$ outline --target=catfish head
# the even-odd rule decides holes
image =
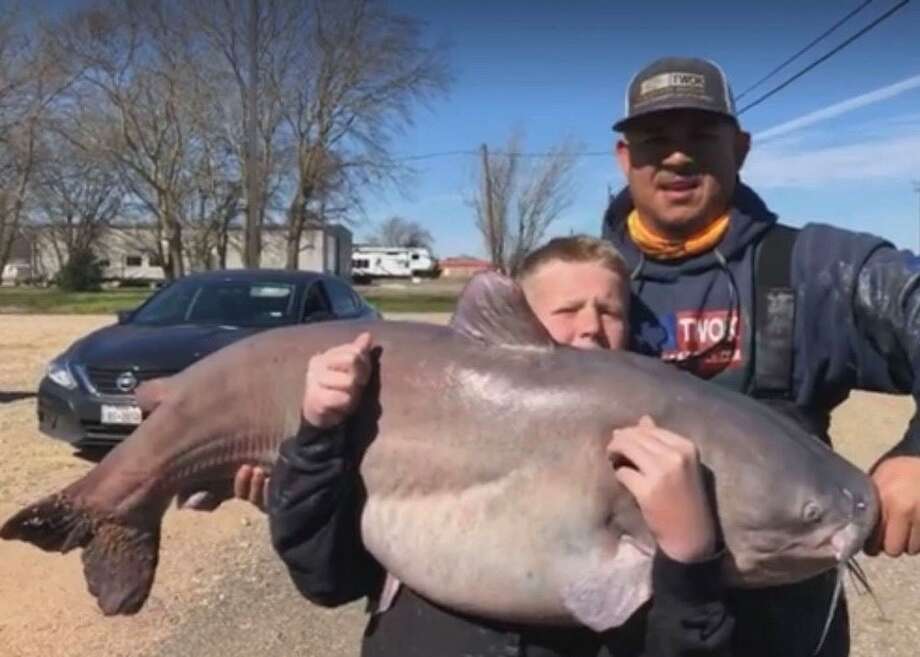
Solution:
[[[794,423],[769,410],[762,426],[748,426],[744,432],[745,457],[736,459],[732,469],[722,469],[723,477],[716,476],[718,514],[727,551],[726,574],[729,585],[745,588],[755,588],[794,583],[835,568],[847,562],[860,551],[876,525],[879,513],[878,495],[870,478],[814,436],[807,434]],[[786,434],[780,438],[775,432]]]

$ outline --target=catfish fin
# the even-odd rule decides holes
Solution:
[[[0,538],[31,543],[43,550],[65,553],[77,547],[83,547],[82,559],[87,586],[105,615],[137,613],[150,593],[158,560],[159,526],[152,528],[139,527],[88,509],[80,508],[64,494],[57,493],[23,509],[5,522],[0,529]]]
[[[519,285],[510,278],[495,272],[485,272],[475,275],[465,286],[457,302],[456,309],[449,323],[450,328],[467,337],[490,345],[547,348],[551,348],[556,344],[531,310]]]
[[[645,548],[624,537],[618,543],[613,557],[595,558],[590,564],[576,572],[562,590],[563,604],[576,620],[595,631],[600,632],[622,625],[644,604],[652,597],[651,577],[652,557]]]
[[[372,612],[375,614],[383,613],[390,609],[401,587],[401,581],[387,571],[385,580],[376,609]]]

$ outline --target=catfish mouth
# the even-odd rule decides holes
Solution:
[[[866,532],[856,522],[851,522],[843,528],[839,530],[831,537],[830,542],[838,563],[843,563],[847,562],[855,556],[862,548],[865,542],[868,537]]]
[[[850,561],[861,548],[866,536],[865,528],[855,521],[851,521],[816,540],[814,535],[783,542],[761,540],[743,546],[731,554],[724,567],[725,575],[729,584],[738,588],[763,588],[797,583],[837,568]]]
[[[744,589],[764,588],[792,584],[806,580],[839,567],[840,563],[834,555],[830,554],[823,556],[790,554],[783,555],[765,555],[761,558],[745,564],[740,564],[732,558],[727,560],[724,570],[726,581],[733,587]]]

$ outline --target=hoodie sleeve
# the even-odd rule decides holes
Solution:
[[[723,597],[721,566],[723,553],[706,560],[689,564],[672,560],[659,550],[655,556],[652,569],[653,597],[646,628],[645,654],[653,657],[729,656],[735,618],[729,613]]]
[[[793,252],[792,282],[797,294],[796,347],[795,375],[799,405],[832,407],[844,400],[850,390],[855,389],[920,396],[920,293],[920,258],[908,251],[901,251],[879,238],[821,225],[809,225],[802,229]],[[904,437],[888,454],[920,455],[920,421],[915,413]]]
[[[310,601],[323,606],[337,606],[372,594],[379,586],[382,576],[381,568],[365,549],[360,538],[359,514],[363,498],[353,451],[342,428],[319,430],[304,422],[296,435],[282,443],[278,459],[271,476],[268,503],[269,525],[272,544],[286,566],[296,587]]]

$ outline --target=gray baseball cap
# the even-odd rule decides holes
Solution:
[[[628,86],[626,94],[625,111],[626,116],[613,125],[613,129],[621,132],[629,122],[638,117],[665,110],[692,109],[707,111],[726,116],[737,123],[734,100],[727,78],[721,68],[710,60],[695,58],[666,57],[654,61],[635,75]]]

